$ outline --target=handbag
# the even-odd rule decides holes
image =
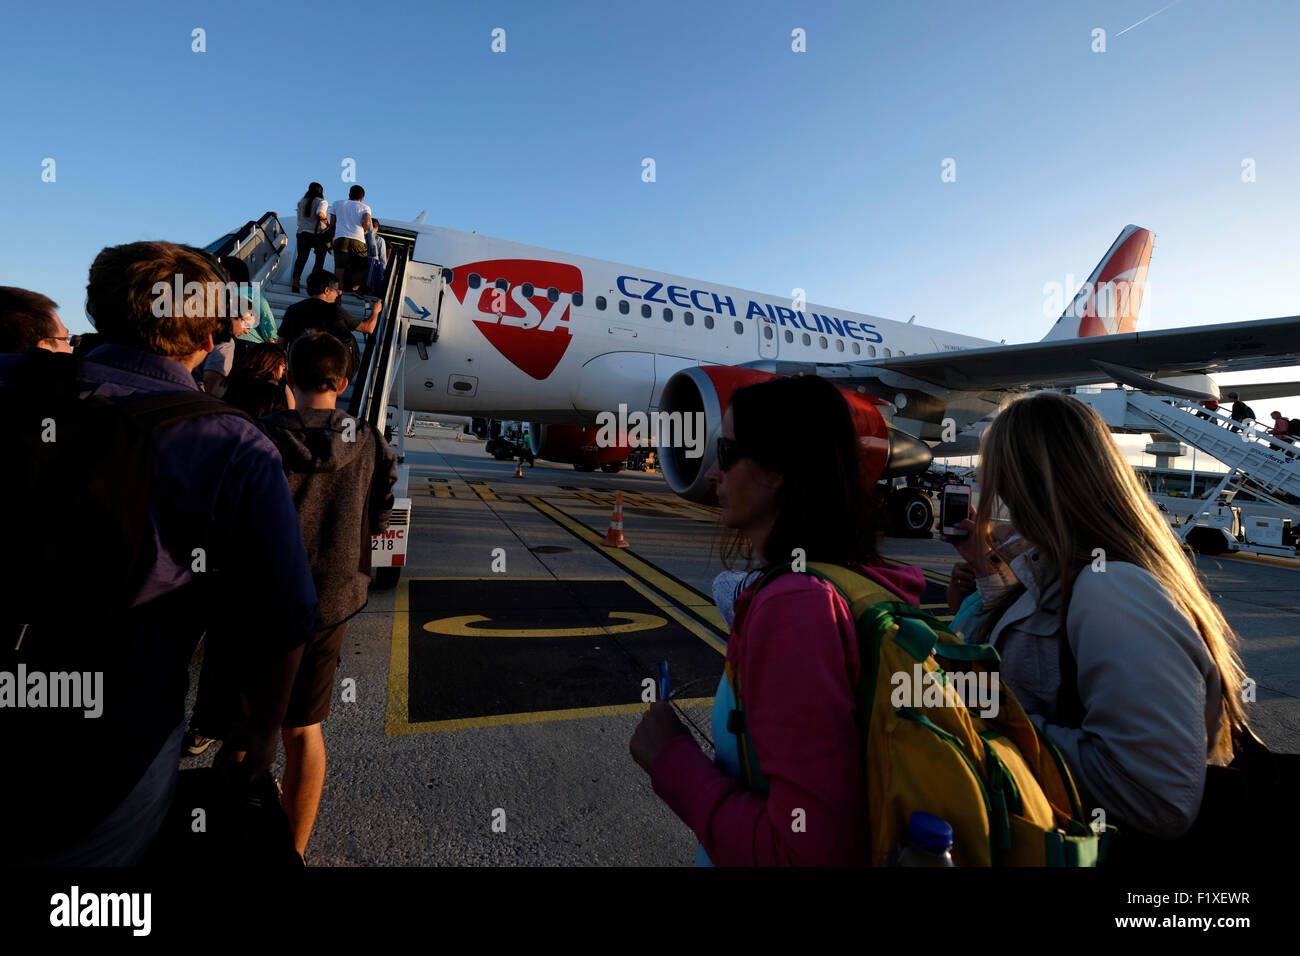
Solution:
[[[1282,846],[1279,825],[1284,818],[1281,800],[1300,789],[1300,755],[1274,752],[1246,725],[1233,731],[1234,757],[1228,766],[1208,765],[1200,809],[1192,827],[1182,836],[1168,840],[1120,828],[1108,856],[1106,866],[1136,869],[1206,867],[1224,868],[1230,871],[1259,866],[1269,860],[1275,861]],[[1077,690],[1077,665],[1063,630],[1060,636],[1061,691],[1058,697],[1058,718],[1067,726],[1079,727],[1084,713]]]

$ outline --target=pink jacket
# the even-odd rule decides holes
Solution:
[[[866,799],[861,746],[855,720],[855,690],[861,669],[853,620],[846,604],[831,585],[808,575],[790,572],[764,588],[755,599],[752,586],[737,597],[735,622],[726,660],[738,671],[748,726],[770,792],[764,796],[744,790],[742,781],[724,774],[687,734],[673,739],[657,758],[650,774],[654,790],[693,831],[715,865],[861,865],[867,860]],[[924,586],[923,572],[917,567],[871,567],[867,574],[909,603],[918,603]]]

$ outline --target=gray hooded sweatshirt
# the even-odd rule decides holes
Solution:
[[[370,536],[386,528],[394,500],[392,489],[397,479],[393,452],[369,425],[339,410],[307,409],[275,412],[261,420],[261,426],[280,451],[288,484],[299,515],[301,531],[319,599],[318,630],[337,625],[361,610],[367,602],[371,559]]]

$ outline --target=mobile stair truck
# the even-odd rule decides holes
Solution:
[[[1244,516],[1240,506],[1232,503],[1239,489],[1300,516],[1300,509],[1294,503],[1300,496],[1300,446],[1288,439],[1275,437],[1254,421],[1236,422],[1223,410],[1211,410],[1199,405],[1192,393],[1165,395],[1123,387],[1076,390],[1075,397],[1092,406],[1112,429],[1161,432],[1194,447],[1228,466],[1228,471],[1206,501],[1211,503],[1187,516],[1177,530],[1187,545],[1197,552],[1212,555],[1240,552],[1294,558],[1298,555],[1297,525],[1292,518]]]

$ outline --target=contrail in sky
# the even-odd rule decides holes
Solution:
[[[1116,34],[1114,38],[1117,38],[1125,33],[1146,22],[1180,2],[1182,0],[1173,0],[1173,1],[1155,12]]]

